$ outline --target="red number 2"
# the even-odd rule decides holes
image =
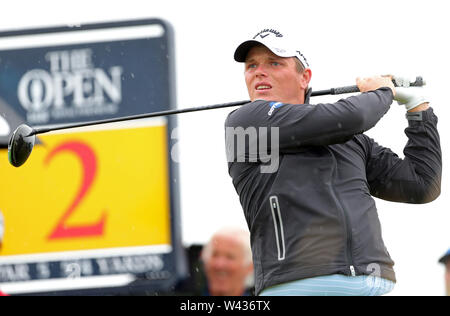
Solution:
[[[48,237],[48,239],[58,239],[67,238],[102,236],[106,218],[106,212],[104,211],[100,219],[96,223],[87,225],[70,226],[66,225],[66,222],[76,209],[88,192],[94,180],[97,169],[96,155],[91,148],[85,144],[80,142],[73,141],[64,143],[54,149],[46,158],[43,165],[48,165],[55,156],[63,152],[69,152],[75,154],[81,161],[83,169],[83,176],[80,188],[75,198],[72,203],[61,218],[52,232]]]

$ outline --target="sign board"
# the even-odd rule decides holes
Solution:
[[[0,288],[7,293],[27,294],[60,291],[90,293],[116,293],[126,291],[164,292],[170,290],[183,275],[185,270],[179,227],[179,203],[176,166],[170,158],[170,150],[173,145],[170,135],[176,124],[172,118],[157,118],[42,134],[27,163],[18,169],[8,165],[6,149],[0,150],[0,168],[3,180],[0,185],[0,210],[3,214],[5,225],[4,239],[0,249]],[[152,19],[54,28],[38,29],[0,33],[0,104],[4,131],[13,131],[22,121],[32,126],[88,121],[166,110],[174,108],[173,34],[170,25],[161,20]]]

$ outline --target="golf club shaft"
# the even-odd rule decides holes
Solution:
[[[250,102],[248,99],[244,101],[241,101],[219,104],[187,108],[183,109],[169,110],[142,114],[109,119],[79,123],[67,124],[35,128],[29,136],[46,133],[52,131],[97,125],[111,123],[133,120],[139,119],[173,115],[178,114],[201,111],[215,109],[230,107],[240,106]],[[347,86],[325,90],[313,91],[310,96],[336,95],[359,92],[359,88],[355,85],[351,86]],[[415,82],[411,82],[410,86],[421,86],[425,84],[422,77],[417,77]]]
[[[111,123],[133,120],[156,117],[173,115],[177,114],[193,112],[215,109],[229,107],[238,106],[251,102],[247,100],[245,101],[239,101],[227,103],[211,105],[181,109],[161,111],[157,112],[141,114],[116,118],[94,121],[78,123],[51,126],[47,127],[43,127],[35,128],[29,136],[46,133],[51,131],[55,131],[65,129],[75,128]]]

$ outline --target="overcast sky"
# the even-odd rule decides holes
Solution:
[[[446,168],[449,130],[448,77],[450,68],[448,38],[450,23],[444,1],[433,0],[425,1],[324,1],[264,1],[235,1],[166,0],[158,1],[51,1],[47,0],[33,1],[16,0],[3,3],[0,12],[0,31],[33,27],[54,26],[145,18],[161,18],[171,23],[175,30],[177,106],[181,108],[248,99],[243,78],[243,66],[234,62],[233,53],[239,43],[264,28],[274,28],[293,38],[310,63],[313,75],[311,85],[314,90],[354,84],[355,77],[389,73],[410,76],[422,75],[428,83],[427,91],[431,97],[433,107],[438,116],[444,157],[444,169],[441,198],[431,204],[416,206],[397,204],[376,200],[382,225],[384,241],[395,262],[398,283],[392,295],[442,295],[444,291],[444,269],[436,261],[450,247],[449,176]],[[246,226],[238,198],[227,172],[223,125],[228,109],[179,115],[180,172],[183,242],[187,245],[194,243],[204,243],[215,230],[224,225]],[[368,134],[381,144],[392,149],[401,156],[406,139],[403,130],[407,125],[403,108],[394,103],[389,113]],[[334,101],[336,97],[314,98],[313,103]]]

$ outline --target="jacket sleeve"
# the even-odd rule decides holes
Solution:
[[[370,187],[371,194],[376,197],[390,201],[418,204],[430,202],[434,200],[440,195],[441,189],[442,159],[439,134],[437,128],[437,124],[438,120],[434,113],[432,107],[425,111],[407,114],[409,125],[405,131],[408,141],[404,149],[404,159],[401,159],[389,149],[381,146],[366,136],[368,141],[367,179]]]
[[[389,109],[394,97],[390,88],[385,87],[374,91],[363,93],[329,104],[304,105],[286,104],[264,101],[256,101],[231,113],[226,122],[226,127],[259,128],[267,128],[269,134],[274,127],[278,130],[279,144],[278,150],[282,153],[289,153],[301,151],[302,147],[311,146],[329,145],[346,142],[356,134],[359,134],[373,127]]]

